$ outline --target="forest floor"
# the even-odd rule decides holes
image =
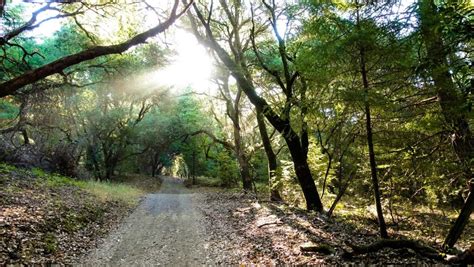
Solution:
[[[139,188],[121,183],[111,183],[92,181],[80,181],[54,174],[50,174],[38,169],[29,170],[18,168],[4,164],[0,164],[0,266],[11,264],[19,265],[54,264],[70,264],[93,247],[100,238],[107,235],[111,229],[115,228],[127,214],[136,207],[141,197],[147,192]],[[155,188],[160,185],[155,178]]]
[[[377,264],[428,264],[443,263],[419,255],[411,249],[387,249],[374,253],[353,257],[348,259],[341,256],[347,251],[351,251],[346,242],[356,245],[368,244],[378,239],[377,226],[359,228],[353,225],[313,213],[291,208],[284,204],[262,203],[252,196],[209,188],[186,188],[180,180],[165,176],[159,193],[148,195],[137,209],[126,219],[122,225],[104,240],[100,246],[80,261],[90,264],[131,265],[176,265],[180,266],[211,265],[263,264],[268,265],[293,264],[301,265],[362,263]],[[316,251],[310,252],[303,251],[310,246]]]
[[[446,263],[426,258],[409,248],[380,250],[379,252],[348,258],[343,257],[344,253],[352,249],[347,245],[365,245],[378,240],[377,226],[369,215],[359,218],[336,215],[332,218],[291,207],[283,203],[274,203],[258,200],[254,195],[207,187],[186,188],[181,180],[169,177],[162,177],[161,188],[154,178],[140,186],[156,185],[148,194],[135,188],[115,184],[79,182],[63,177],[46,174],[38,170],[27,171],[0,164],[0,265],[11,263],[27,264],[40,263],[56,263],[65,264],[76,263],[122,265],[232,265],[243,264],[272,265],[289,264],[293,265],[334,264],[425,264]],[[428,213],[400,222],[399,229],[389,228],[392,238],[412,238],[439,249],[440,236],[436,230],[449,220],[438,220]],[[459,243],[464,248],[473,243],[474,229],[471,221]],[[421,227],[433,228],[432,234],[419,231]],[[143,181],[142,177],[128,177],[125,179]],[[312,248],[312,252],[305,250]]]
[[[289,207],[285,204],[278,204],[266,202],[258,202],[255,198],[243,196],[242,194],[231,194],[224,192],[205,192],[205,204],[201,206],[201,210],[205,215],[209,224],[207,229],[212,233],[210,243],[219,247],[223,254],[217,263],[222,264],[234,264],[238,263],[272,265],[295,265],[376,264],[436,264],[444,262],[423,257],[411,249],[383,249],[376,253],[371,253],[344,259],[343,254],[352,250],[347,244],[358,245],[367,245],[378,240],[377,226],[361,227],[314,213],[307,213],[306,211]],[[311,252],[304,250],[310,247],[315,251]],[[392,237],[399,238],[402,236],[392,235]]]

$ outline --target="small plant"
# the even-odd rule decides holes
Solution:
[[[53,233],[49,232],[45,234],[43,238],[44,245],[44,249],[45,253],[50,254],[54,253],[57,249],[58,248],[57,239],[55,235]]]
[[[34,176],[42,178],[48,176],[48,173],[47,173],[43,170],[39,168],[33,168],[31,171]]]
[[[3,163],[0,163],[0,174],[7,174],[11,172],[11,171],[15,171],[17,168],[14,166]]]
[[[55,187],[64,186],[70,186],[74,185],[75,186],[79,186],[82,184],[81,182],[68,177],[63,176],[54,174],[47,176],[47,180],[46,180],[49,186]]]

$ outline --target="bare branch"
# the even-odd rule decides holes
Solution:
[[[70,13],[59,14],[55,16],[44,19],[36,23],[37,18],[39,14],[47,10],[53,10],[60,11],[59,9],[49,6],[52,4],[48,2],[48,4],[32,13],[32,16],[30,20],[21,26],[8,33],[4,36],[0,38],[0,47],[8,43],[8,41],[17,36],[23,32],[32,30],[38,27],[42,24],[46,22],[51,20],[69,17],[75,16],[83,13],[81,10],[82,6],[75,11]]]
[[[0,38],[0,46],[3,45],[11,39],[17,36],[21,33],[29,29],[31,29],[32,26],[36,21],[39,14],[49,9],[50,9],[50,3],[32,13],[32,16],[30,20],[21,26],[8,33],[4,36]]]

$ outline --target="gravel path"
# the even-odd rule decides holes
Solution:
[[[215,263],[207,242],[206,219],[198,208],[203,201],[201,194],[195,194],[184,187],[181,181],[170,177],[164,177],[162,187],[158,193],[148,195],[140,205],[124,222],[120,227],[109,235],[100,246],[89,254],[82,262],[89,264],[126,265],[173,265],[184,266],[207,265]]]

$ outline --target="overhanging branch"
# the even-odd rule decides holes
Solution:
[[[184,9],[178,13],[177,11],[179,3],[179,0],[175,0],[171,13],[166,21],[142,33],[136,35],[130,39],[120,44],[107,46],[96,46],[78,53],[64,57],[36,69],[27,72],[15,78],[0,84],[0,97],[11,95],[24,86],[38,81],[53,74],[60,72],[66,68],[82,62],[94,59],[101,56],[113,54],[119,54],[136,45],[145,43],[147,39],[158,34],[163,32],[167,29],[185,12],[192,2],[190,4],[186,5]]]
[[[204,134],[211,138],[213,141],[222,145],[227,149],[234,151],[235,151],[235,147],[230,143],[224,140],[218,138],[212,133],[206,130],[199,130],[197,131],[196,131],[187,135],[188,136],[193,136],[201,134]]]

